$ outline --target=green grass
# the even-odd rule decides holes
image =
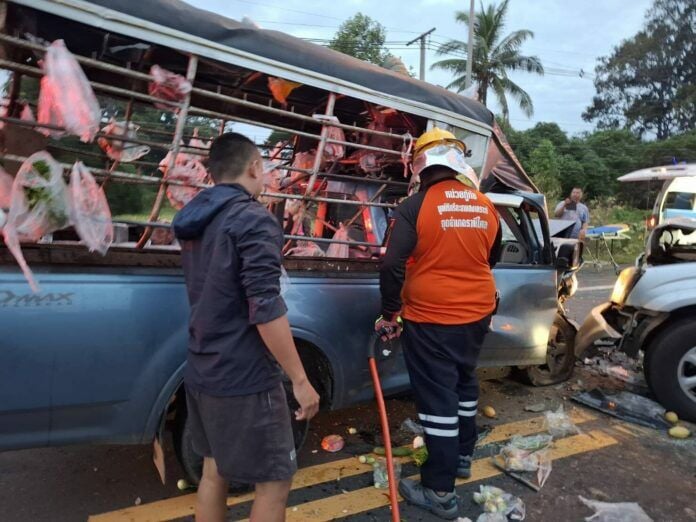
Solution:
[[[144,213],[120,214],[113,216],[114,221],[124,220],[129,221],[136,221],[147,222],[149,218],[149,212]],[[158,221],[164,221],[171,222],[173,218],[177,211],[172,208],[167,206],[162,208],[159,215]]]
[[[612,199],[590,203],[590,226],[598,226],[616,224],[625,224],[630,225],[629,240],[619,241],[614,241],[614,257],[619,264],[633,263],[635,259],[644,249],[646,235],[645,222],[652,212],[644,210],[618,205]],[[602,245],[599,250],[600,259],[605,260],[609,257]],[[591,245],[594,254],[595,245]]]

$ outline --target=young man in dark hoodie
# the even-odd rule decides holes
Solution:
[[[299,420],[312,418],[319,409],[319,396],[309,382],[293,341],[280,288],[283,233],[276,219],[256,199],[263,189],[263,160],[254,143],[240,134],[230,133],[218,137],[211,146],[207,168],[216,186],[203,191],[178,213],[173,224],[175,235],[182,243],[182,259],[191,309],[189,349],[185,377],[188,413],[191,422],[194,450],[204,457],[203,473],[196,502],[196,521],[224,521],[227,509],[226,500],[229,481],[255,484],[256,494],[251,513],[251,521],[283,521],[292,478],[297,468],[291,424],[279,364],[292,382],[294,395],[301,408],[294,415]]]

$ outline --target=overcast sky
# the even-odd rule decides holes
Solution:
[[[539,56],[548,73],[542,77],[525,73],[513,73],[510,77],[531,95],[535,108],[533,118],[528,118],[509,100],[512,125],[516,128],[528,128],[540,121],[555,121],[571,135],[593,128],[581,119],[581,113],[588,106],[595,91],[592,79],[597,57],[610,53],[612,48],[641,29],[646,11],[653,0],[511,0],[505,33],[520,29],[531,29],[536,36],[522,47],[523,54]],[[301,38],[330,39],[342,21],[360,11],[378,21],[387,28],[387,41],[393,52],[417,73],[419,69],[419,49],[416,43],[407,49],[404,43],[435,26],[431,42],[433,46],[452,38],[467,40],[467,28],[453,20],[455,11],[470,8],[467,0],[235,0],[187,0],[190,4],[239,20],[246,15],[264,28],[280,30]],[[440,58],[432,51],[427,51],[426,81],[445,86],[453,79],[448,72],[430,71],[429,66]],[[489,102],[492,111],[498,108]],[[587,74],[580,78],[581,70]],[[483,0],[485,6],[491,2]]]

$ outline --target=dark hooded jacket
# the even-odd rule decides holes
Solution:
[[[255,325],[269,322],[285,314],[288,310],[280,293],[280,285],[283,233],[276,219],[239,184],[223,184],[204,190],[177,214],[173,223],[174,232],[182,246],[182,259],[191,311],[189,348],[185,378],[186,385],[209,395],[220,396],[244,395],[269,390],[281,381],[281,370],[265,345]]]

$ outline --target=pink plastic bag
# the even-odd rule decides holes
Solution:
[[[207,182],[208,174],[201,162],[197,160],[189,159],[187,162],[175,165],[167,175],[167,180],[183,182],[189,184],[203,184]],[[178,210],[190,202],[202,189],[201,187],[176,185],[167,185],[167,196],[172,207]]]
[[[349,257],[349,245],[338,243],[331,243],[326,253],[326,257],[331,258],[340,258],[344,259]],[[348,241],[349,239],[348,234],[348,230],[342,223],[332,238],[335,240]]]
[[[326,143],[323,154],[323,161],[332,162],[340,159],[345,156],[345,146],[343,145],[332,143]],[[342,129],[338,127],[328,127],[327,132],[327,138],[332,140],[345,141],[345,135]],[[333,116],[328,116],[320,114],[314,114],[313,117],[323,122],[331,122],[340,123],[337,117]]]
[[[150,147],[119,139],[115,139],[104,137],[100,137],[97,141],[99,146],[107,155],[110,159],[126,163],[134,161],[142,157],[150,152]],[[138,139],[137,132],[140,127],[129,121],[127,127],[125,121],[112,121],[103,128],[101,132],[110,136],[119,136],[128,139]]]
[[[92,88],[78,62],[65,46],[63,40],[56,40],[48,47],[43,64],[44,75],[42,79],[38,105],[38,123],[53,125],[64,127],[67,132],[79,136],[83,142],[91,142],[98,131],[101,117],[101,110]],[[47,136],[58,137],[62,136],[65,132],[47,129],[39,129]]]
[[[20,242],[36,242],[43,236],[67,226],[70,221],[70,200],[66,184],[63,179],[63,169],[46,151],[40,151],[27,158],[18,171],[12,187],[10,207],[6,223],[3,229],[4,241],[22,269],[30,286],[35,293],[39,288],[22,254]]]
[[[0,167],[0,209],[7,209],[10,207],[12,186],[13,186],[14,178],[8,174],[5,170]]]
[[[104,192],[90,172],[81,161],[77,161],[72,168],[70,180],[71,212],[71,221],[80,238],[87,246],[91,252],[96,251],[104,256],[113,241],[113,228],[110,209]]]
[[[163,100],[178,103],[183,102],[192,89],[192,84],[183,76],[171,72],[154,64],[150,70],[150,74],[153,78],[153,81],[149,83],[149,94]],[[179,108],[170,104],[164,104],[154,103],[155,107],[162,110],[167,110],[176,112]]]

